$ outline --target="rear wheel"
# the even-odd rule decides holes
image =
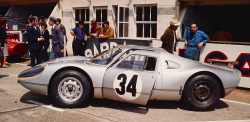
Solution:
[[[183,94],[182,99],[182,103],[183,101],[185,105],[186,104],[196,110],[208,110],[214,108],[215,104],[216,105],[220,98],[221,94],[220,85],[217,80],[213,77],[208,75],[200,75],[193,78],[189,81],[186,83]]]
[[[58,74],[53,81],[51,89],[51,96],[56,103],[63,107],[78,107],[85,104],[87,101],[89,97],[91,88],[89,82],[85,76],[80,73],[76,71],[70,70],[66,70],[68,71],[64,71]]]

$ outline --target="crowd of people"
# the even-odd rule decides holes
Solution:
[[[62,57],[65,50],[65,42],[67,43],[66,31],[65,26],[61,23],[61,19],[59,18],[50,17],[49,20],[49,24],[52,28],[51,30],[51,35],[47,29],[47,25],[42,18],[38,20],[38,18],[34,16],[33,16],[29,18],[29,26],[27,29],[27,33],[28,47],[30,52],[31,62],[31,67],[33,67],[38,64],[45,61],[57,58]],[[80,20],[77,27],[74,28],[70,30],[70,33],[73,37],[72,47],[74,56],[84,56],[84,52],[87,46],[87,33],[86,35],[84,20]],[[89,35],[91,37],[108,39],[106,38],[112,38],[114,37],[114,33],[113,28],[109,26],[109,22],[107,21],[104,22],[104,25],[103,29],[99,24],[97,24],[96,20],[92,20],[91,23],[91,31]],[[50,57],[48,57],[48,53],[47,51],[49,47],[50,44],[49,39],[51,39],[51,45],[52,45]]]
[[[67,42],[66,31],[65,26],[61,22],[61,18],[49,17],[49,24],[52,28],[51,29],[51,35],[47,29],[47,25],[42,18],[38,18],[35,16],[30,16],[25,24],[26,28],[25,35],[26,33],[28,44],[28,48],[30,53],[31,61],[30,66],[33,67],[38,64],[45,61],[57,58],[62,57],[65,50],[65,42]],[[198,26],[195,22],[190,25],[190,31],[187,35],[185,42],[186,49],[184,53],[184,57],[194,60],[198,60],[200,50],[202,46],[206,44],[209,40],[208,36],[202,31],[198,30]],[[88,40],[84,25],[84,21],[80,20],[77,27],[70,30],[70,33],[73,37],[72,47],[74,56],[84,56],[84,52],[87,46],[87,40]],[[162,43],[162,48],[171,53],[176,50],[176,44],[180,37],[176,36],[176,31],[180,24],[180,23],[175,17],[170,21],[170,25],[161,37]],[[114,38],[114,32],[113,28],[109,26],[109,22],[104,20],[103,28],[98,24],[97,24],[96,20],[92,20],[90,24],[91,24],[91,29],[89,35],[90,37],[107,39],[108,38]],[[7,68],[6,61],[8,54],[7,46],[8,42],[6,40],[7,35],[5,30],[6,24],[6,19],[0,19],[0,25],[1,23],[0,29],[1,45],[0,55],[1,67]],[[51,46],[52,44],[50,58],[47,51],[50,45],[50,38],[51,40]]]
[[[27,65],[33,67],[36,65],[46,61],[64,56],[65,46],[65,41],[67,44],[66,30],[65,26],[61,22],[61,18],[49,17],[49,25],[52,27],[50,33],[47,28],[48,27],[43,18],[39,18],[35,16],[30,16],[25,24],[25,27],[22,31],[24,35],[27,40],[31,63]],[[80,20],[77,27],[70,30],[70,33],[73,37],[73,44],[72,42],[73,54],[75,56],[84,56],[84,52],[86,48],[87,36],[85,29],[84,20]],[[91,20],[91,30],[89,34],[90,37],[99,38],[103,38],[105,39],[114,37],[114,33],[113,28],[109,26],[109,22],[107,21],[104,22],[104,27],[103,28],[98,24],[97,24],[96,20]],[[6,39],[7,38],[6,29],[5,30],[6,24],[6,20],[1,18],[0,23],[1,25],[0,29],[1,45],[0,55],[1,67],[8,68],[9,66],[5,64],[8,54],[8,49],[7,47],[8,43]],[[50,46],[50,38],[51,40],[51,52],[49,57],[47,50]],[[67,57],[67,51],[66,54]]]

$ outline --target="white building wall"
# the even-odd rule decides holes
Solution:
[[[54,12],[52,12],[51,16],[58,17],[62,18],[62,23],[66,28],[68,41],[67,48],[70,52],[72,47],[71,46],[73,38],[70,34],[69,30],[75,27],[75,16],[74,9],[78,8],[89,8],[90,12],[90,20],[94,19],[94,12],[95,8],[102,7],[106,7],[108,10],[107,14],[109,14],[107,18],[110,23],[110,26],[114,28],[115,31],[115,22],[114,15],[113,6],[128,6],[129,8],[129,37],[127,38],[133,39],[137,39],[136,34],[136,22],[135,24],[136,18],[135,7],[137,6],[152,5],[156,5],[157,7],[157,37],[152,39],[159,39],[169,25],[171,18],[175,17],[177,13],[176,8],[176,0],[123,0],[101,0],[103,1],[97,0],[61,0],[55,8]],[[138,38],[141,39],[143,38]],[[145,38],[148,39],[150,38]]]

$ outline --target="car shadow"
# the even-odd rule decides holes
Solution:
[[[20,98],[21,103],[22,102],[28,104],[44,105],[52,105],[53,102],[52,101],[49,96],[43,95],[30,91],[26,93]]]
[[[0,75],[0,78],[8,77],[10,75]]]
[[[189,111],[193,111],[206,112],[215,111],[217,109],[224,109],[229,107],[228,104],[221,100],[219,100],[217,104],[216,106],[215,104],[215,107],[211,109],[203,110],[197,110],[189,107],[181,104],[179,105],[180,109]]]
[[[110,100],[104,99],[92,99],[88,101],[86,105],[79,107],[76,109],[82,108],[86,108],[90,106],[98,108],[98,107],[102,107],[112,109],[120,110],[134,113],[143,114],[147,114],[150,108],[151,109],[180,109],[190,111],[198,111],[188,107],[184,106],[181,102],[177,101],[158,101],[154,100],[152,101],[148,101],[147,105],[146,106],[128,103]],[[26,93],[21,97],[20,101],[27,104],[46,105],[51,105],[54,107],[61,108],[63,108],[59,106],[54,102],[52,101],[51,97],[43,95],[41,95],[31,91],[30,91]],[[222,109],[230,107],[228,105],[228,104],[223,101],[220,100],[214,109],[207,110],[201,111],[199,112],[204,112],[213,111],[217,109]]]
[[[21,63],[25,62],[30,61],[30,58],[19,55],[11,55],[13,56],[9,56],[7,59],[7,62],[10,63]]]
[[[221,109],[228,108],[230,106],[228,104],[221,100],[220,100],[215,107],[215,109]]]
[[[128,103],[116,101],[104,99],[93,99],[89,102],[89,106],[96,107],[102,107],[106,108],[119,110],[135,113],[142,114],[146,114],[148,112],[148,108],[142,105],[140,105]]]

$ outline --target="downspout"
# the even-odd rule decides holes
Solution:
[[[182,26],[183,20],[187,10],[187,9],[186,5],[185,7],[181,9],[181,4],[180,0],[177,0],[176,5],[176,18],[179,19],[177,20],[181,22],[181,24],[179,28],[177,30],[177,36],[181,37],[181,32],[180,28],[182,28]]]
[[[90,21],[94,19],[94,14],[93,10],[92,1],[91,0],[87,0],[89,3],[89,10],[90,14],[89,12],[90,18],[89,22]]]
[[[63,20],[62,17],[62,9],[61,0],[60,0],[58,4],[59,14],[59,19],[60,17],[62,21]]]

